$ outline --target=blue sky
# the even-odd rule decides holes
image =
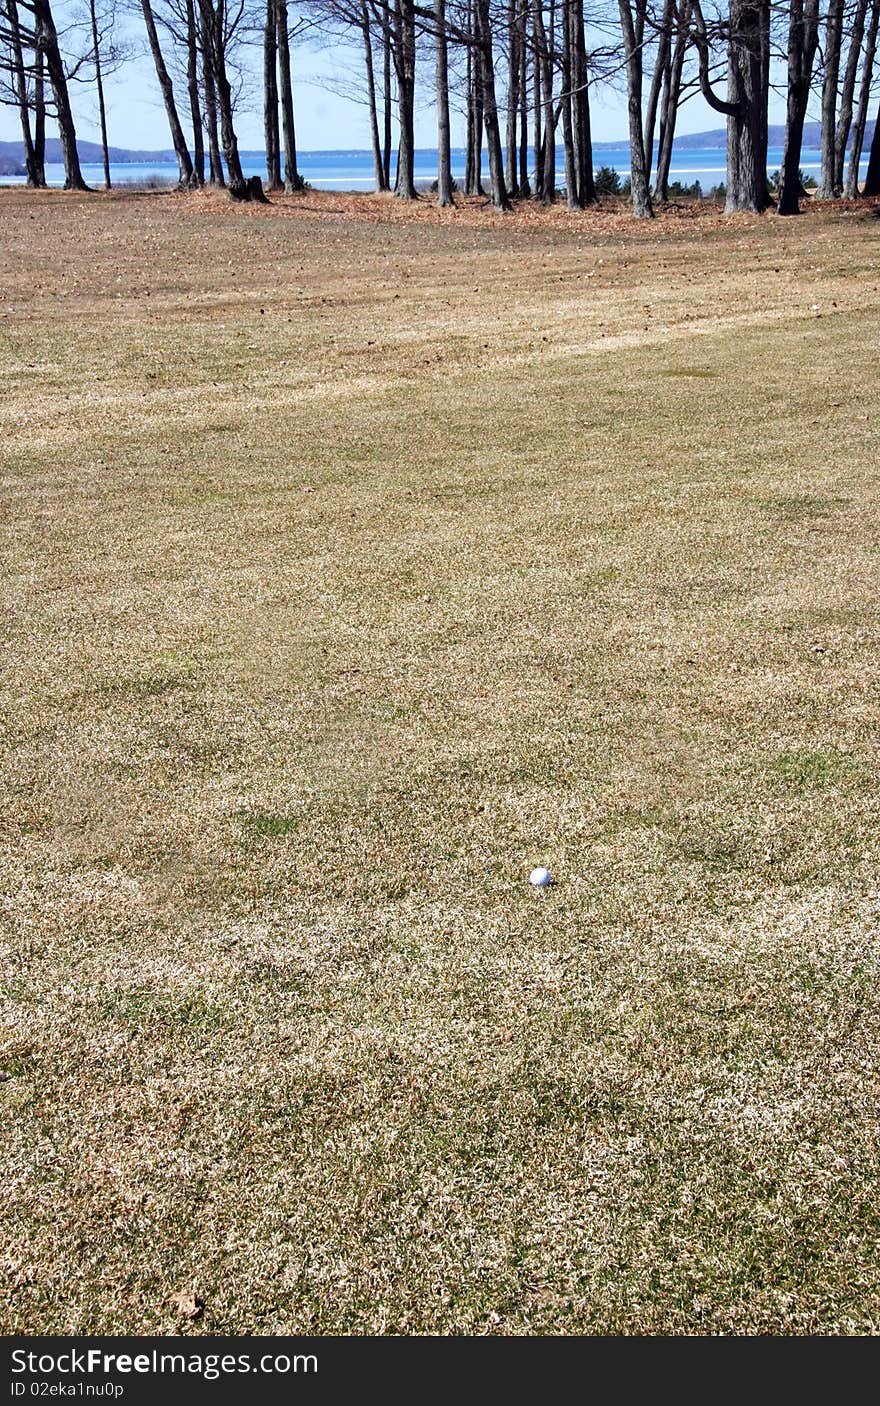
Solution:
[[[337,47],[331,52],[300,44],[293,49],[295,111],[298,146],[304,150],[366,148],[370,145],[366,104],[343,95],[338,89],[359,82],[362,66],[360,51]],[[142,54],[108,81],[108,124],[110,144],[147,150],[170,146],[167,124],[151,61]],[[593,137],[597,141],[626,141],[627,124],[624,91],[605,87],[592,94]],[[242,101],[236,125],[242,147],[263,149],[258,75],[260,56],[255,47],[251,67],[253,71],[252,92]],[[419,82],[425,101],[417,110],[416,137],[418,146],[433,147],[436,141],[434,112],[428,100],[434,87],[430,62],[424,63]],[[718,128],[724,121],[697,96],[682,107],[678,129],[683,133]],[[91,90],[74,84],[73,96],[78,133],[83,139],[99,139],[96,108]],[[17,117],[12,108],[0,108],[0,140],[14,140],[21,137]],[[464,145],[464,119],[453,113],[453,144]],[[784,104],[778,98],[772,103],[771,122],[784,120]]]

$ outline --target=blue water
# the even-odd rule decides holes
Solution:
[[[372,156],[368,150],[299,152],[299,172],[313,186],[320,189],[367,191],[374,189]],[[672,180],[688,184],[699,181],[706,192],[725,180],[726,172],[724,149],[686,150],[674,152],[670,175]],[[111,179],[117,184],[155,180],[174,184],[177,176],[177,165],[153,163],[111,165]],[[608,149],[597,148],[594,152],[594,166],[611,166],[624,178],[629,172],[629,148],[625,144]],[[437,177],[436,150],[422,149],[416,152],[415,183],[427,185]],[[819,151],[804,149],[800,166],[807,175],[819,173],[820,165]],[[243,156],[244,174],[265,176],[265,164],[254,152]],[[454,149],[452,155],[453,177],[461,183],[465,172],[465,149]],[[98,165],[83,165],[83,174],[88,183],[97,187],[103,185],[103,169]],[[61,165],[46,165],[49,185],[63,185],[64,173]],[[768,172],[781,167],[783,149],[776,147],[768,150]],[[0,183],[20,184],[24,177],[0,177]],[[559,184],[565,183],[560,153]],[[484,158],[484,180],[488,179],[487,163]],[[867,165],[867,153],[861,167],[863,175]]]

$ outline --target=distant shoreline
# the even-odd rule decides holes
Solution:
[[[300,152],[298,159],[299,174],[315,189],[365,194],[376,189],[371,152],[346,151],[342,152]],[[669,180],[689,188],[699,185],[703,194],[709,196],[726,182],[726,164],[723,153],[716,148],[682,150],[674,153]],[[171,187],[177,184],[178,170],[176,161],[155,158],[139,162],[111,162],[111,182],[116,186],[133,185]],[[629,145],[595,148],[594,170],[611,166],[622,181],[630,175]],[[421,148],[416,154],[414,177],[417,187],[427,191],[436,179],[437,155],[435,150]],[[90,187],[101,188],[104,184],[103,163],[82,161],[83,176]],[[265,177],[265,159],[262,153],[245,153],[241,155],[245,174]],[[805,147],[800,164],[806,176],[818,176],[821,166],[820,151]],[[452,152],[452,174],[459,187],[463,184],[466,154],[461,148]],[[46,162],[47,183],[54,188],[64,185],[64,168],[60,163]],[[768,148],[768,177],[782,166],[782,146]],[[19,176],[0,173],[0,183],[15,187],[25,182],[24,172]],[[557,181],[560,188],[564,187],[565,173],[561,163],[557,167]],[[860,165],[863,172],[867,167],[866,153]],[[484,181],[489,177],[484,165]]]
[[[726,129],[718,128],[703,132],[677,136],[674,141],[673,160],[685,154],[719,152],[725,152],[727,138]],[[111,146],[109,152],[111,164],[118,167],[125,165],[176,165],[176,157],[172,149],[145,150]],[[299,159],[301,163],[332,160],[363,161],[372,164],[372,153],[368,148],[340,148],[300,150]],[[24,153],[21,141],[0,141],[0,162],[10,161],[23,172],[24,168]],[[99,164],[104,159],[100,145],[92,141],[81,140],[78,145],[81,163],[85,165]],[[806,124],[803,139],[803,151],[818,151],[820,146],[820,126],[816,122]],[[626,137],[615,141],[597,141],[592,144],[594,154],[601,155],[628,149]],[[60,143],[57,138],[49,138],[46,144],[46,163],[56,164],[62,161]],[[263,149],[242,149],[240,153],[242,161],[250,165],[260,164],[264,166],[266,158]],[[768,130],[768,146],[772,149],[783,146],[784,126],[774,123]],[[869,151],[875,125],[875,120],[869,120],[866,126],[863,149]],[[416,148],[416,159],[436,158],[436,148]],[[455,147],[452,151],[453,158],[466,159],[465,147]],[[659,144],[655,141],[652,149],[656,153]],[[14,173],[4,172],[0,163],[0,175]]]

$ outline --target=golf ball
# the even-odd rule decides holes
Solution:
[[[550,869],[540,866],[532,869],[529,878],[530,884],[534,887],[540,888],[548,886],[551,881]]]

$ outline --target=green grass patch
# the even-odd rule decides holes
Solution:
[[[796,748],[781,752],[765,761],[764,767],[771,779],[794,791],[828,790],[844,786],[858,776],[860,769],[856,760],[850,755],[831,748],[820,749]]]
[[[281,813],[258,811],[241,811],[236,817],[244,833],[250,837],[267,840],[276,839],[296,833],[300,827],[300,821],[297,817]]]

